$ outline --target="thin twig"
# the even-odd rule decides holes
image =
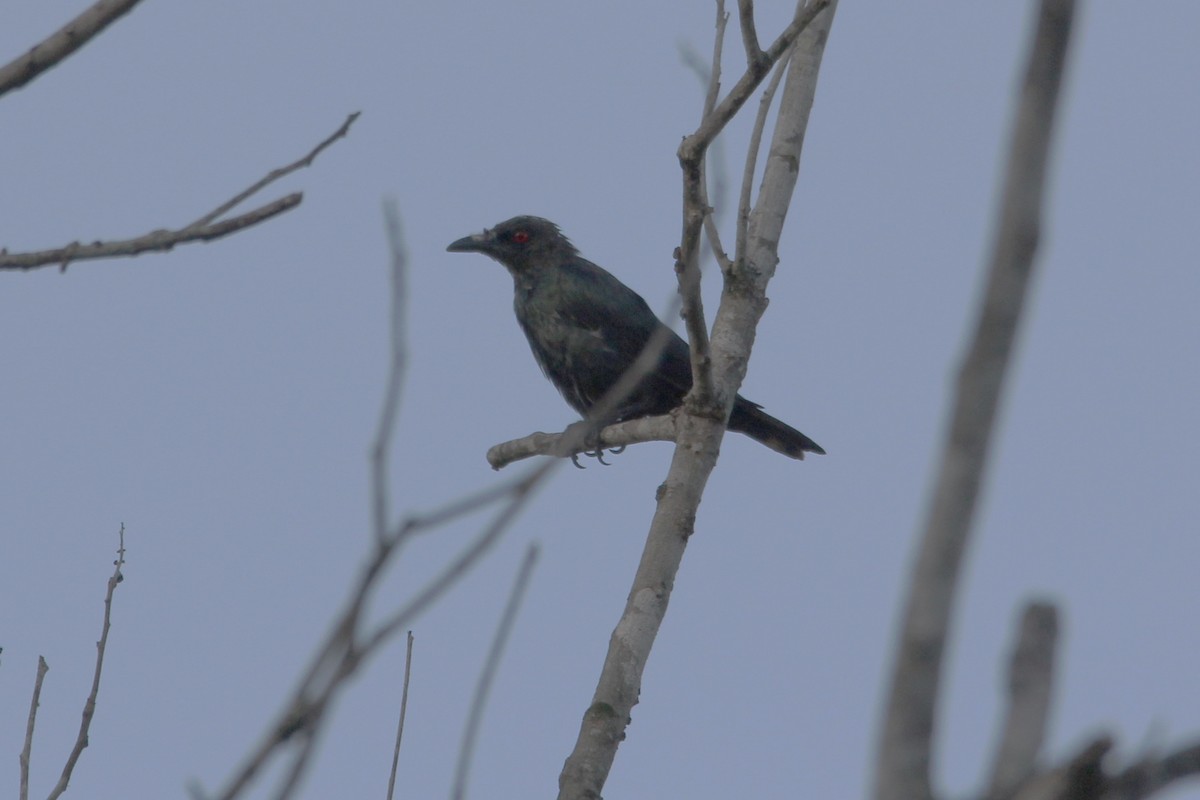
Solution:
[[[138,255],[143,253],[168,251],[181,244],[199,241],[211,241],[258,224],[298,206],[302,200],[302,193],[292,193],[232,218],[219,221],[215,220],[273,181],[310,164],[320,152],[346,133],[359,113],[351,114],[337,131],[296,162],[272,171],[253,185],[199,219],[181,228],[171,230],[161,229],[132,239],[84,244],[76,242],[64,247],[27,253],[11,253],[0,248],[0,269],[14,269],[27,270],[56,264],[64,269],[72,262]]]
[[[108,26],[133,9],[142,0],[101,0],[89,7],[53,34],[37,44],[24,54],[0,68],[0,96],[14,89],[22,87],[81,48]]]
[[[741,260],[745,258],[748,226],[750,218],[753,181],[756,171],[759,152],[767,118],[775,95],[786,71],[791,52],[790,48],[787,53],[777,64],[773,75],[761,98],[747,149],[737,213],[735,240],[735,259]]]
[[[712,113],[720,93],[721,75],[721,66],[724,40],[729,16],[725,11],[724,0],[716,0],[716,17],[713,50],[707,78],[708,86],[702,110],[701,121]]]
[[[709,155],[707,151],[701,165],[701,201],[705,210],[704,221],[704,230],[715,260],[723,273],[728,269],[730,261],[721,241],[714,210],[708,191]],[[724,10],[723,0],[717,0],[718,15],[707,91],[701,119],[711,113],[719,95],[723,44],[729,15]],[[700,279],[699,260],[697,260],[695,274],[685,273],[684,277],[688,277],[688,286],[684,298],[685,320],[689,318],[689,303],[695,303],[690,308],[695,314],[707,348],[707,335],[700,291]],[[720,199],[724,192],[723,171],[718,168],[716,193]],[[694,334],[689,326],[689,339]]]
[[[521,475],[507,482],[503,482],[464,496],[432,511],[411,514],[398,525],[391,538],[397,538],[433,528],[487,506],[519,490],[528,480],[528,475]]]
[[[906,602],[899,645],[894,664],[876,766],[874,793],[876,800],[918,800],[932,796],[930,770],[941,670],[958,579],[986,466],[989,445],[1032,269],[1038,239],[1051,136],[1074,10],[1074,0],[1043,0],[1012,134],[1006,178],[991,256],[987,291],[971,345],[959,373],[955,404],[943,447],[943,453]]]
[[[407,626],[430,605],[439,598],[488,552],[510,526],[551,472],[562,463],[559,459],[545,461],[529,472],[526,478],[514,490],[508,504],[503,507],[479,536],[408,601],[404,606],[363,636],[360,658],[370,654],[397,631]]]
[[[675,268],[682,302],[682,312],[689,342],[693,383],[690,394],[698,405],[708,405],[712,401],[713,391],[708,329],[705,320],[700,284],[699,243],[699,227],[707,220],[711,220],[711,208],[708,202],[705,165],[708,153],[704,150],[694,163],[684,164],[685,182],[685,196],[692,202],[684,202],[684,230],[681,247],[676,252]],[[709,76],[709,84],[702,110],[701,125],[711,115],[719,93],[721,56],[728,15],[725,11],[724,0],[716,0],[716,19],[712,63]],[[715,227],[711,224],[710,233],[714,254],[723,253]],[[686,235],[693,220],[697,223],[697,235],[693,237]]]
[[[320,154],[338,140],[347,136],[350,128],[362,112],[353,112],[347,116],[339,128],[319,143],[306,154],[292,163],[272,170],[257,182],[190,224],[188,228],[203,228],[223,216],[231,210],[272,183],[294,172],[311,165]]]
[[[406,293],[407,256],[398,208],[394,197],[384,200],[383,210],[391,262],[390,359],[384,397],[371,457],[373,526],[377,545],[382,545],[388,533],[389,503],[389,477],[388,462],[399,408],[407,362],[406,341]]]
[[[1008,684],[1009,699],[1006,716],[993,764],[988,793],[991,800],[1003,800],[1034,772],[1046,733],[1053,687],[1054,657],[1058,631],[1057,610],[1050,603],[1029,603],[1023,612],[1009,667]]]
[[[392,761],[389,776],[386,800],[393,800],[395,783],[398,767],[398,762],[406,715],[414,639],[413,633],[410,629],[407,634],[407,640],[400,709]]]
[[[19,757],[20,773],[20,789],[19,794],[20,800],[28,800],[29,780],[29,772],[32,744],[40,698],[44,678],[49,669],[48,665],[43,656],[39,655],[36,677],[31,699],[30,709],[27,720],[27,725],[23,748]]]
[[[56,800],[66,790],[76,764],[83,750],[88,744],[88,736],[91,723],[94,716],[108,637],[111,624],[111,613],[113,596],[117,585],[123,581],[122,568],[125,562],[124,527],[122,522],[119,532],[119,545],[112,575],[108,580],[104,604],[104,610],[101,636],[96,645],[97,652],[90,692],[85,702],[79,731],[74,745],[56,785],[48,795],[48,800]]]
[[[348,682],[397,631],[407,626],[431,604],[440,598],[482,558],[506,531],[535,492],[562,460],[552,459],[525,473],[520,478],[473,494],[428,513],[414,515],[394,525],[383,538],[376,536],[376,544],[351,588],[347,604],[326,635],[277,718],[249,752],[216,797],[221,800],[239,798],[272,758],[288,749],[288,767],[276,797],[287,797],[299,784],[333,705]],[[505,501],[479,536],[450,561],[448,565],[410,598],[401,608],[370,629],[362,628],[367,602],[390,564],[396,559],[403,543],[413,534],[500,501]],[[390,428],[385,416],[392,413],[387,405],[381,410],[378,431],[385,432]],[[377,436],[371,452],[386,452],[390,447]],[[393,337],[398,322],[393,318]]]
[[[724,140],[719,137],[713,141],[704,163],[706,195],[703,202],[710,208],[704,222],[705,240],[709,250],[701,253],[701,263],[711,253],[723,272],[729,268],[730,260],[721,243],[719,233],[719,223],[727,190],[727,178],[724,163]],[[702,86],[709,87],[712,70],[710,63],[703,60],[693,48],[685,43],[680,45],[679,50],[684,64],[696,75]],[[707,183],[710,175],[712,179],[713,191],[710,196],[707,192]],[[716,200],[712,201],[711,196],[715,196]],[[719,63],[719,59],[712,62]]]
[[[455,772],[455,779],[451,797],[455,800],[461,800],[465,797],[467,780],[472,758],[489,692],[514,623],[523,597],[528,587],[539,553],[538,545],[532,542],[527,548],[525,556],[515,579],[478,681],[473,697],[461,744]]]

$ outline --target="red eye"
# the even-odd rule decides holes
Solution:
[[[530,238],[529,233],[523,230],[517,230],[512,236],[513,241],[518,244],[524,244],[528,242]]]

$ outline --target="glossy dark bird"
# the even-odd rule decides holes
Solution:
[[[480,252],[506,266],[515,284],[514,310],[540,367],[574,409],[584,416],[636,359],[656,330],[665,327],[643,298],[604,269],[583,258],[556,225],[543,218],[520,215],[472,236],[462,238],[447,246],[450,252]],[[656,367],[618,409],[611,422],[667,413],[680,405],[692,383],[689,344],[672,332]],[[761,410],[761,406],[737,395],[727,429],[741,432],[777,451],[800,460],[806,452],[824,454],[824,450],[807,436]]]

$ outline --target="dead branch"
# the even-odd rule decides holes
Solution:
[[[116,588],[123,580],[122,568],[124,564],[124,524],[120,526],[118,554],[114,564],[114,572],[108,580],[105,598],[101,637],[96,645],[97,651],[91,689],[85,701],[81,722],[76,740],[64,766],[57,783],[48,796],[48,800],[57,800],[67,788],[74,769],[83,750],[88,746],[90,726],[95,712],[111,621],[112,600]]]
[[[386,800],[393,800],[396,776],[398,767],[398,760],[406,715],[409,685],[410,680],[414,637],[411,629],[407,634],[406,652],[402,686],[401,702],[396,735],[386,797]]]
[[[336,140],[345,136],[360,112],[349,115],[339,128],[300,159],[286,166],[273,170],[257,182],[186,226],[172,230],[159,230],[131,239],[83,244],[78,241],[64,247],[27,253],[10,253],[5,249],[0,249],[0,269],[26,270],[53,265],[65,269],[71,262],[138,255],[143,253],[169,251],[178,245],[198,241],[211,241],[258,224],[298,206],[302,200],[302,193],[292,193],[237,216],[220,221],[216,220],[274,181],[311,164],[316,157]]]

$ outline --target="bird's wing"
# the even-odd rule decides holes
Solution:
[[[618,355],[624,369],[631,365],[647,344],[655,331],[664,326],[643,298],[604,269],[579,257],[563,265],[562,271],[567,281],[576,290],[564,292],[558,311],[566,322],[581,329],[593,332],[601,338],[607,347]],[[680,399],[691,387],[691,370],[688,346],[677,334],[672,333],[660,358],[659,367],[652,376],[653,380],[665,383],[664,389],[673,390]]]

